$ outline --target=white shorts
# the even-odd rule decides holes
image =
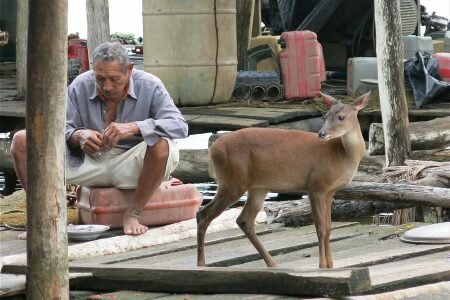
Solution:
[[[66,180],[67,184],[72,184],[95,187],[115,187],[121,189],[134,189],[137,185],[139,175],[143,166],[144,159],[147,149],[147,145],[144,141],[132,148],[128,150],[118,148],[114,148],[104,154],[100,157],[96,158],[86,155],[83,163],[77,170],[71,170],[68,166],[66,169]],[[169,150],[169,154],[164,175],[164,179],[168,179],[170,175],[175,169],[179,162],[179,151],[175,142],[167,138],[163,138],[168,142]]]

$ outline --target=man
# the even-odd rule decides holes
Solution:
[[[187,124],[162,83],[159,79],[148,73],[133,69],[133,64],[129,62],[127,51],[119,42],[106,42],[97,47],[93,53],[93,70],[79,75],[68,88],[67,120],[65,133],[66,141],[66,181],[71,184],[100,187],[116,187],[122,189],[136,189],[131,203],[123,217],[124,234],[139,235],[147,231],[147,227],[139,223],[139,215],[147,201],[158,188],[162,181],[168,177],[178,164],[178,150],[173,139],[186,137],[188,132]],[[11,150],[17,175],[22,185],[26,190],[26,134],[24,130],[14,134]]]

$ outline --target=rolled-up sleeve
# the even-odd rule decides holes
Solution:
[[[158,82],[157,86],[147,86],[148,90],[146,92],[146,97],[151,97],[151,104],[149,113],[150,117],[144,120],[135,122],[138,126],[145,142],[149,145],[153,145],[162,137],[167,137],[171,139],[185,138],[188,134],[188,125],[181,113],[174,103],[172,99],[162,83]]]

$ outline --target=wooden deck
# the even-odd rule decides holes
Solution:
[[[279,267],[267,269],[254,248],[240,230],[234,229],[207,234],[206,259],[209,268],[196,268],[196,238],[190,238],[116,255],[106,255],[88,259],[78,260],[70,262],[71,282],[71,291],[94,291],[98,294],[106,294],[119,291],[139,291],[150,297],[160,297],[170,299],[174,294],[189,295],[189,299],[199,295],[212,294],[221,295],[227,299],[244,299],[243,295],[261,296],[270,294],[273,300],[290,296],[339,296],[364,295],[394,292],[402,289],[415,288],[429,284],[440,283],[444,296],[450,289],[450,269],[449,258],[450,244],[411,244],[400,241],[400,236],[409,228],[424,224],[412,224],[400,226],[386,226],[364,225],[357,223],[333,223],[332,246],[335,268],[331,270],[318,270],[318,252],[317,239],[314,227],[286,228],[279,225],[258,225],[257,229],[261,240],[277,261]],[[23,277],[2,274],[1,295],[24,292]],[[18,265],[8,265],[1,269],[3,273],[24,273],[25,267]],[[17,241],[2,241],[2,252],[14,243],[18,247]]]
[[[121,254],[99,256],[89,259],[72,261],[70,265],[71,279],[71,299],[88,299],[87,295],[100,294],[106,299],[121,289],[126,296],[117,299],[177,299],[181,297],[192,299],[218,298],[223,299],[297,299],[301,297],[344,296],[376,294],[387,299],[393,298],[402,289],[413,289],[409,292],[425,299],[428,293],[434,293],[438,299],[444,299],[450,292],[450,266],[449,262],[450,244],[421,245],[409,244],[400,241],[401,234],[406,230],[406,226],[378,226],[353,223],[333,223],[332,244],[335,270],[319,270],[317,238],[314,227],[286,228],[275,225],[258,225],[258,232],[265,246],[270,250],[278,264],[278,268],[268,269],[241,231],[237,229],[207,234],[206,260],[210,268],[196,268],[196,239],[190,238]],[[192,107],[180,108],[190,126],[191,133],[234,129],[253,126],[264,127],[321,116],[321,112],[298,104],[271,104],[249,107],[241,104],[235,106],[231,104],[207,107]],[[16,100],[15,79],[11,65],[0,64],[0,128],[3,120],[10,118],[25,118],[25,102]],[[26,272],[24,266],[10,265],[4,267],[0,276],[0,298],[25,293],[25,275],[14,275]],[[26,252],[26,242],[16,239],[17,231],[0,231],[0,253],[2,257]],[[440,105],[433,105],[423,109],[409,111],[410,116],[421,118],[450,116],[450,103]],[[370,117],[380,117],[379,110],[361,114]],[[121,234],[115,230],[109,236]],[[140,291],[130,293],[126,290]]]

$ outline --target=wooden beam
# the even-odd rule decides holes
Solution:
[[[88,48],[90,64],[90,68],[92,69],[91,60],[92,62],[92,53],[96,47],[102,43],[110,40],[109,12],[109,4],[108,0],[86,0],[87,25],[88,25],[87,31],[88,37]]]
[[[353,200],[388,201],[391,202],[413,202],[418,204],[422,204],[441,207],[450,207],[450,189],[426,186],[403,184],[378,183],[362,182],[353,182],[334,194],[336,198],[340,199]]]
[[[29,12],[28,5],[28,1],[17,1],[17,15],[16,52],[16,71],[17,93],[17,97],[21,100],[25,100],[26,85],[27,59],[27,49],[28,27],[28,16]]]
[[[27,281],[27,299],[68,299],[69,289],[67,242],[67,204],[64,178],[65,160],[65,137],[64,139],[67,74],[67,0],[35,0],[29,2],[29,19],[26,112],[27,120],[26,125],[27,133],[26,158],[27,170],[26,174],[27,182],[27,257],[28,264]]]
[[[173,177],[177,178],[186,183],[196,183],[209,182],[215,180],[209,176],[208,171],[208,149],[187,150],[180,149],[180,160],[178,166],[172,174]]]
[[[114,264],[116,265],[87,266],[72,264],[70,268],[71,272],[87,272],[92,273],[93,277],[86,280],[79,280],[73,289],[118,290],[125,290],[129,289],[145,291],[179,293],[200,293],[204,294],[219,293],[245,293],[299,295],[351,295],[363,292],[370,288],[370,280],[367,268],[325,269],[286,269],[270,268],[266,269],[234,268],[230,267],[224,268],[215,267],[203,268],[197,267],[191,268],[155,269],[140,265]]]
[[[408,109],[404,86],[403,61],[403,50],[401,33],[400,6],[399,1],[383,0],[374,0],[374,6],[376,37],[376,44],[379,93],[384,131],[386,154],[386,166],[403,165],[405,160],[411,157],[411,150],[409,130]]]
[[[237,57],[238,63],[237,70],[239,71],[244,69],[244,60],[250,43],[250,39],[252,31],[253,15],[255,0],[240,0],[236,1],[236,5],[237,13],[236,17],[237,41]]]
[[[450,145],[450,117],[446,117],[442,118],[437,118],[429,121],[419,122],[413,122],[409,123],[410,137],[410,141],[412,150],[426,150],[443,148],[448,145]],[[385,145],[383,124],[379,123],[371,123],[369,133],[369,144],[368,151],[369,155],[373,155],[384,154],[385,150]]]
[[[254,37],[260,36],[261,34],[261,23],[262,19],[261,14],[261,0],[255,0],[254,7],[253,17],[252,22],[252,32],[251,36]]]
[[[102,291],[129,290],[136,290],[148,292],[185,293],[217,294],[277,294],[298,296],[335,295],[353,295],[368,291],[371,287],[368,268],[315,269],[253,268],[214,267],[172,268],[152,268],[147,266],[132,264],[97,265],[77,263],[70,263],[70,272],[83,273],[87,275],[78,277],[76,281],[71,281],[71,289],[82,289]],[[26,271],[26,266],[9,265],[4,267],[4,273],[22,273]]]
[[[12,158],[10,149],[11,145],[11,141],[7,140],[0,140],[0,170],[14,170],[14,166]]]

